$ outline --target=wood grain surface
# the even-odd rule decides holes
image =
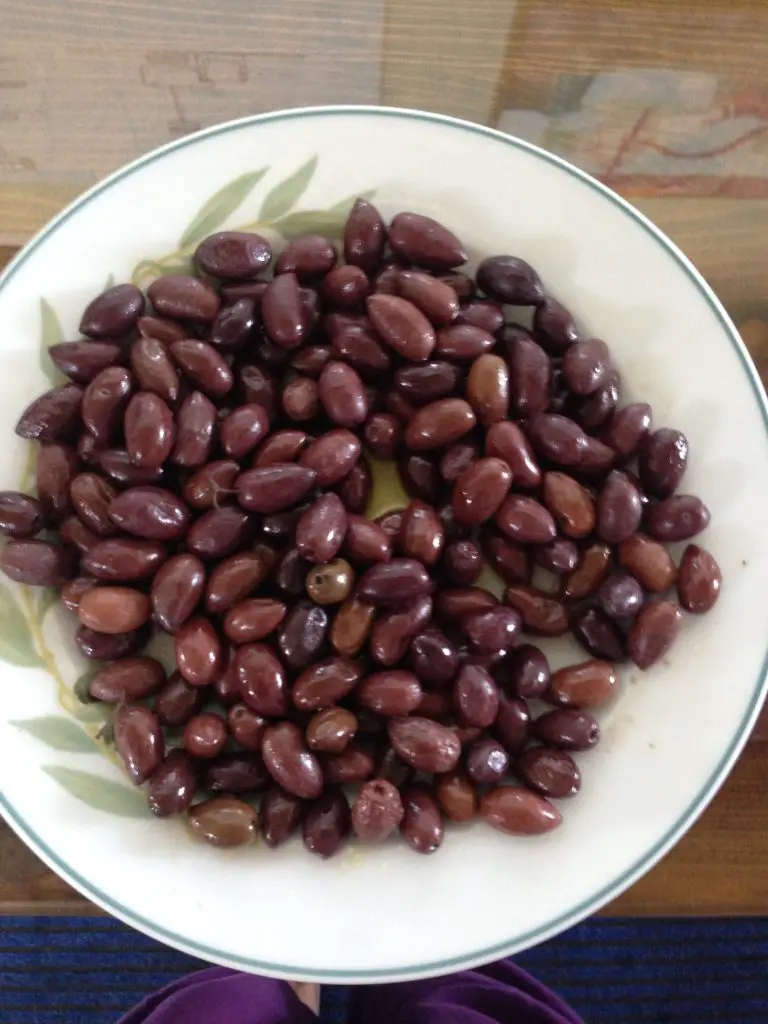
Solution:
[[[692,258],[734,317],[765,381],[768,373],[768,8],[766,0],[613,0],[428,0],[259,0],[184,0],[26,0],[0,0],[0,265],[67,202],[109,172],[157,145],[220,121],[282,107],[349,102],[418,107],[512,130],[573,160],[626,193]],[[670,855],[606,911],[612,914],[768,914],[767,745],[752,741],[710,808]],[[49,870],[0,823],[0,913],[99,913]],[[752,739],[768,739],[768,718],[764,718]]]

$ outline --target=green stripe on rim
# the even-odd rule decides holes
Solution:
[[[678,822],[631,867],[618,878],[555,920],[512,940],[459,956],[421,964],[376,970],[316,970],[234,956],[202,944],[189,941],[182,936],[161,927],[116,902],[67,865],[24,820],[0,793],[0,808],[10,825],[46,864],[93,902],[136,928],[187,953],[237,969],[292,979],[344,983],[368,980],[399,981],[421,976],[437,975],[493,961],[550,938],[582,920],[628,888],[663,857],[706,808],[724,780],[744,746],[764,700],[768,683],[768,651],[748,707],[734,738],[716,768]],[[658,228],[630,204],[594,178],[564,160],[529,143],[490,128],[446,116],[413,110],[364,106],[335,106],[297,109],[257,115],[219,125],[168,144],[131,163],[89,190],[42,229],[0,275],[0,292],[47,237],[96,196],[167,153],[179,151],[200,141],[256,124],[337,115],[393,118],[441,124],[494,140],[503,145],[520,149],[571,174],[625,212],[663,247],[687,274],[723,327],[749,380],[768,435],[768,401],[753,363],[732,321],[708,284],[680,249]]]

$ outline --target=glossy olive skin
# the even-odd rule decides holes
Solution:
[[[276,783],[288,792],[302,799],[315,799],[320,796],[323,788],[323,779],[322,770],[316,757],[305,747],[300,730],[293,723],[283,722],[276,725],[269,726],[265,732],[262,747],[262,754],[266,768]]]
[[[459,770],[442,775],[436,782],[435,793],[440,808],[445,816],[452,821],[461,822],[471,821],[477,813],[478,801],[476,789],[472,783]]]
[[[262,792],[270,786],[271,780],[260,758],[253,755],[235,751],[221,754],[208,760],[202,773],[201,781],[204,788],[215,793],[241,794]]]
[[[559,799],[575,795],[580,790],[581,776],[574,760],[568,753],[562,750],[533,746],[523,752],[516,761],[515,772],[533,791],[551,799]]]
[[[189,719],[201,709],[204,699],[204,691],[199,688],[190,686],[177,669],[171,675],[165,685],[157,692],[154,702],[154,709],[161,724],[173,727],[179,727],[186,724]]]
[[[710,511],[698,497],[678,494],[660,501],[649,508],[647,516],[647,528],[650,535],[656,539],[667,543],[677,541],[687,540],[706,529],[710,520]]]
[[[358,720],[352,712],[344,708],[332,706],[316,713],[310,720],[307,726],[306,735],[307,744],[311,750],[334,754],[340,753],[346,748],[357,732],[358,726]]]
[[[0,569],[8,577],[16,582],[33,586],[60,586],[75,575],[75,562],[71,550],[42,540],[20,540],[9,541],[0,552]]]
[[[189,524],[189,512],[185,504],[172,492],[156,487],[138,487],[132,487],[113,498],[109,506],[109,516],[113,523],[129,534],[151,540],[166,541],[177,540],[187,531]]]
[[[268,242],[258,234],[239,231],[221,231],[206,238],[198,245],[194,255],[195,261],[203,271],[211,276],[231,280],[241,280],[253,277],[268,266],[272,255]]]
[[[722,573],[712,553],[694,544],[686,546],[680,565],[677,582],[677,590],[681,606],[687,611],[697,614],[705,613],[713,607],[719,596],[722,584]]]
[[[619,548],[619,560],[621,565],[626,567],[642,585],[644,589],[653,593],[663,593],[673,585],[677,577],[677,570],[669,552],[661,543],[641,533],[637,533],[622,543]]]
[[[275,848],[287,841],[298,828],[305,810],[304,802],[283,790],[279,786],[274,786],[265,794],[261,804],[260,814],[261,818],[260,826],[262,838],[269,847]]]
[[[559,811],[546,798],[521,787],[511,786],[502,786],[488,791],[481,800],[479,813],[485,822],[494,828],[511,835],[522,836],[541,835],[561,825],[562,817]]]
[[[378,269],[386,239],[386,229],[381,216],[375,206],[365,199],[357,198],[353,205],[344,228],[343,249],[346,263],[361,268],[367,275]]]
[[[137,786],[148,779],[156,770],[164,756],[164,741],[158,718],[153,712],[144,706],[132,704],[125,704],[117,709],[114,721],[115,747],[132,782]]]
[[[296,679],[291,692],[291,698],[295,706],[301,711],[315,711],[333,705],[351,693],[362,677],[364,669],[362,663],[343,658],[329,658],[308,668]]]
[[[547,698],[553,703],[560,706],[581,709],[592,709],[600,706],[612,696],[617,686],[617,675],[615,669],[611,663],[598,659],[592,659],[577,665],[573,665],[560,669],[553,673]]]
[[[217,796],[190,807],[187,813],[187,821],[193,833],[202,840],[220,848],[230,848],[245,845],[253,841],[257,833],[258,821],[257,811],[246,802],[233,796]]]
[[[475,461],[459,475],[455,483],[452,498],[452,509],[457,522],[467,526],[478,526],[490,519],[498,512],[508,493],[512,484],[513,475],[508,465],[501,459],[493,457],[485,457]]]
[[[91,301],[83,313],[80,323],[80,332],[92,338],[118,338],[128,333],[144,311],[145,303],[144,297],[139,289],[131,284],[119,284],[111,287]]]
[[[170,752],[158,766],[150,778],[148,785],[148,801],[150,811],[158,817],[166,817],[183,812],[189,807],[194,797],[197,782],[194,768],[191,759],[182,751],[177,749]]]
[[[15,427],[15,433],[21,438],[46,442],[54,442],[66,437],[75,425],[80,412],[83,396],[83,389],[75,384],[69,383],[62,386],[53,388],[32,402],[21,415]]]
[[[146,645],[150,634],[148,625],[127,633],[105,633],[93,630],[84,625],[80,625],[75,634],[75,643],[82,654],[91,660],[104,661],[116,660],[129,658],[141,652]]]
[[[469,257],[454,234],[446,227],[432,218],[416,213],[405,212],[397,214],[390,224],[388,236],[389,244],[393,251],[404,257],[410,262],[434,271],[450,270],[465,263]]]
[[[277,645],[282,659],[291,670],[298,671],[316,661],[325,647],[330,618],[325,608],[307,600],[298,602],[291,607],[278,632]]]
[[[198,278],[188,275],[167,275],[157,279],[149,286],[147,295],[155,309],[164,316],[204,324],[213,322],[220,308],[220,299],[213,287],[208,283]]]
[[[447,637],[435,628],[420,633],[412,639],[410,647],[410,665],[417,676],[422,682],[436,686],[444,686],[450,683],[458,671],[459,663],[458,653]]]
[[[89,692],[92,697],[110,703],[121,703],[138,701],[156,692],[166,682],[166,675],[162,665],[157,660],[147,657],[127,657],[110,663],[98,671],[89,683]]]
[[[407,671],[394,669],[377,672],[367,676],[361,683],[357,691],[357,699],[361,706],[366,707],[384,716],[406,715],[416,710],[421,705],[422,693],[420,684],[416,676]]]
[[[610,617],[601,607],[586,607],[573,613],[571,620],[571,628],[576,639],[593,657],[618,663],[626,660],[626,640],[624,634],[615,620]]]
[[[416,852],[424,854],[434,853],[442,844],[444,836],[444,825],[438,804],[425,787],[411,786],[402,795],[404,813],[400,827],[401,833],[406,843]]]
[[[672,601],[659,601],[647,604],[633,622],[628,638],[628,652],[631,659],[640,669],[646,669],[666,656],[678,635],[683,615],[678,605]]]
[[[89,549],[82,561],[83,567],[89,574],[105,581],[115,581],[128,582],[152,577],[167,559],[167,549],[159,542],[128,538],[113,538],[99,541]]]
[[[304,844],[308,851],[324,858],[332,856],[339,850],[348,838],[351,827],[351,818],[349,805],[343,791],[335,787],[328,787],[325,791],[310,807],[303,821],[302,832]]]
[[[380,613],[372,629],[369,643],[370,653],[373,660],[384,666],[394,666],[403,659],[413,638],[429,621],[432,614],[433,604],[431,596],[423,595],[411,601],[400,605],[391,610]]]
[[[436,722],[416,716],[407,718],[397,717],[392,719],[388,727],[390,742],[395,750],[405,762],[420,771],[431,772],[444,772],[456,767],[461,751],[460,742],[450,730]]]
[[[168,560],[155,575],[150,591],[153,620],[169,633],[175,633],[192,614],[203,596],[206,575],[204,565],[197,556],[190,554],[180,554]]]
[[[273,717],[279,717],[285,714],[288,704],[288,686],[284,667],[270,648],[261,643],[248,643],[238,648],[234,661],[242,698],[249,708],[261,715]]]
[[[571,709],[557,709],[548,712],[538,718],[533,724],[533,732],[536,738],[548,746],[570,751],[579,751],[591,749],[600,741],[600,727],[596,718],[589,712]]]
[[[638,454],[638,472],[645,491],[649,494],[660,499],[669,497],[679,486],[687,465],[689,450],[688,441],[682,433],[676,430],[664,428],[647,435],[641,445]]]
[[[483,260],[478,268],[477,277],[478,284],[484,293],[499,302],[515,305],[538,305],[544,301],[545,294],[543,286],[534,269],[522,259],[511,256],[492,256]]]
[[[45,523],[45,513],[42,503],[38,500],[20,492],[10,491],[2,491],[0,495],[0,533],[6,536],[20,538],[30,538],[40,531]]]
[[[224,654],[219,636],[213,624],[206,618],[202,616],[188,619],[177,631],[174,637],[174,650],[179,670],[187,682],[194,686],[207,686],[213,682],[223,667]]]
[[[327,563],[337,555],[344,541],[348,523],[346,510],[340,498],[335,493],[328,493],[317,499],[303,514],[296,525],[295,542],[300,555],[308,561],[317,564]]]
[[[358,587],[358,595],[366,601],[376,606],[400,604],[428,593],[432,590],[433,584],[423,564],[413,559],[397,558],[388,562],[375,565],[368,569],[361,578]]]

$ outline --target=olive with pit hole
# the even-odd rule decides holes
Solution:
[[[351,815],[352,829],[357,838],[364,842],[380,842],[387,838],[399,827],[405,813],[401,796],[397,788],[384,779],[376,779],[365,783],[358,793],[353,804]]]
[[[596,718],[590,712],[572,709],[555,709],[544,714],[535,720],[533,727],[534,736],[540,741],[548,746],[570,751],[583,751],[593,748],[600,740],[600,727]]]

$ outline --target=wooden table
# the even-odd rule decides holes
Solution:
[[[0,1],[0,245],[19,246],[64,204],[102,175],[157,144],[221,120],[283,106],[351,101],[417,107],[476,120],[528,138],[576,162],[628,196],[683,248],[717,291],[738,324],[765,380],[768,372],[768,0],[439,0],[264,0],[256,5],[247,0],[190,0],[185,5],[155,4],[147,0],[61,0],[57,3]],[[757,731],[726,785],[697,825],[661,864],[607,910],[624,914],[768,914],[768,752]],[[0,913],[97,913],[95,909],[45,868],[6,828],[0,825]],[[3,263],[14,250],[0,249]]]

